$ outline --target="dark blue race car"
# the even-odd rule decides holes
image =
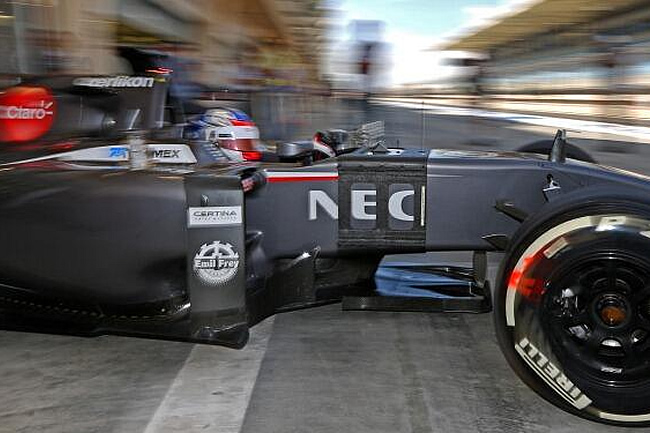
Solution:
[[[378,142],[316,162],[299,159],[292,163],[223,160],[213,155],[214,142],[171,121],[166,77],[145,75],[125,77],[62,77],[32,81],[0,93],[0,322],[2,328],[93,335],[112,333],[243,347],[250,327],[272,314],[341,300],[345,309],[436,312],[445,311],[494,312],[497,335],[506,359],[524,382],[556,406],[591,420],[621,425],[650,425],[650,178],[569,158],[563,133],[555,136],[549,157],[517,153],[387,149]],[[408,262],[379,265],[385,256],[431,251],[473,251],[473,267],[463,268]],[[505,253],[493,289],[486,280],[486,252]],[[227,127],[244,120],[231,113]]]

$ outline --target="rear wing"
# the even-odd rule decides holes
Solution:
[[[32,78],[0,92],[0,142],[12,142],[17,144],[28,142],[47,142],[83,136],[113,137],[131,129],[155,129],[163,126],[169,79],[164,76],[143,76],[72,76]]]

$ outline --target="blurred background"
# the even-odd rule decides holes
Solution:
[[[30,75],[55,74],[132,74],[158,68],[173,69],[174,91],[200,101],[237,106],[251,112],[265,140],[293,139],[319,128],[338,127],[349,128],[363,121],[386,120],[388,137],[405,145],[418,145],[436,138],[450,144],[476,144],[476,140],[467,136],[467,125],[487,143],[507,148],[524,139],[521,130],[537,135],[562,126],[581,134],[581,139],[598,140],[600,150],[621,150],[610,135],[623,133],[628,141],[650,142],[650,130],[644,130],[650,116],[650,0],[319,0],[0,0],[0,85],[11,85]],[[504,122],[515,125],[520,134],[509,135],[501,128]]]

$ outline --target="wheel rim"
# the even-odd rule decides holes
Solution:
[[[650,377],[650,266],[645,260],[626,253],[609,251],[597,254],[592,253],[567,260],[546,280],[542,319],[542,324],[550,338],[550,342],[565,365],[573,372],[610,386],[625,385]]]

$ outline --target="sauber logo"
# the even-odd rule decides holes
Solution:
[[[41,87],[31,87],[19,86],[0,93],[0,141],[25,141],[37,139],[51,129],[55,115],[55,102],[48,89]]]

